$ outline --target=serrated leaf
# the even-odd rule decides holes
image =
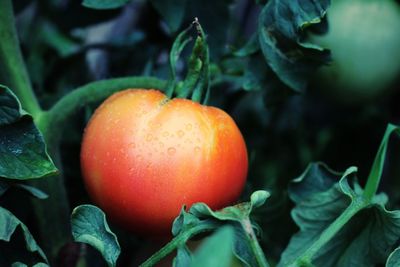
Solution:
[[[172,32],[176,32],[178,30],[182,23],[185,14],[186,4],[186,0],[152,0],[150,1],[155,8],[164,19]]]
[[[288,246],[282,255],[279,266],[295,266],[299,256],[308,251],[323,236],[332,235],[331,239],[317,251],[311,260],[315,266],[356,266],[371,267],[385,262],[387,256],[400,235],[400,211],[389,212],[384,208],[387,198],[382,195],[376,195],[370,204],[363,204],[363,191],[355,180],[356,168],[349,168],[339,182],[332,184],[332,177],[337,177],[337,173],[330,173],[325,165],[315,164],[311,165],[304,174],[291,185],[289,195],[296,204],[292,212],[293,219],[301,230],[292,237]],[[329,231],[328,227],[349,211],[349,205],[360,205],[360,209],[356,210],[347,223],[335,233]]]
[[[385,267],[396,267],[400,266],[400,247],[398,247],[390,254],[386,262],[386,263]]]
[[[105,215],[102,210],[92,205],[80,205],[74,209],[71,216],[72,232],[75,241],[86,243],[94,247],[100,252],[107,263],[111,267],[115,266],[121,250],[116,235],[111,231],[106,221]]]
[[[9,211],[7,209],[0,207],[0,240],[7,242],[11,242],[12,236],[16,231],[18,227],[22,230],[23,238],[25,242],[25,246],[26,250],[32,254],[31,257],[36,256],[33,258],[38,258],[47,263],[47,259],[41,248],[39,247],[34,238],[24,223],[23,223]],[[11,260],[14,255],[10,255],[7,253],[0,253],[0,263],[5,264]],[[23,260],[21,255],[21,258],[18,260]],[[7,264],[11,264],[13,261],[12,261]]]
[[[320,66],[330,61],[330,52],[318,46],[304,42],[305,29],[310,26],[321,22],[321,20],[330,4],[329,0],[320,1],[280,0],[270,0],[264,7],[259,17],[258,34],[261,50],[268,64],[277,75],[282,82],[291,88],[296,91],[303,91],[306,87],[309,76]]]
[[[228,226],[224,226],[215,232],[211,237],[207,238],[204,242],[194,254],[192,262],[190,266],[193,267],[205,267],[203,266],[212,267],[226,267],[230,266],[233,259],[233,255],[232,248],[234,240],[234,231],[232,227]]]
[[[34,124],[32,117],[22,110],[20,103],[14,94],[6,87],[0,85],[0,177],[12,179],[17,179],[24,180],[44,177],[55,174],[57,170],[48,154],[47,153],[43,137]]]
[[[119,8],[125,5],[131,1],[132,0],[83,0],[82,5],[89,8],[96,9],[112,9]]]

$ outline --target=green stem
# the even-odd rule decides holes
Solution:
[[[15,92],[21,102],[23,108],[35,117],[41,115],[41,109],[34,93],[26,67],[23,58],[19,43],[11,0],[0,0],[0,56],[1,60],[0,65],[0,75],[6,86]]]
[[[242,226],[247,235],[250,246],[253,252],[258,265],[258,266],[263,267],[269,267],[269,265],[264,253],[259,244],[251,223],[249,219],[248,218],[242,222],[241,223]]]
[[[336,234],[355,214],[366,206],[368,202],[365,202],[364,197],[360,197],[353,200],[352,202],[336,220],[331,223],[328,228],[326,228],[315,242],[304,252],[297,258],[293,264],[289,265],[294,267],[297,266],[302,266],[306,263],[311,263],[314,256],[321,248],[333,238]]]
[[[69,118],[77,112],[82,107],[89,104],[98,102],[103,100],[112,94],[118,91],[129,88],[144,88],[151,89],[149,88],[163,90],[166,85],[166,81],[151,77],[130,77],[126,78],[118,78],[98,81],[87,84],[74,90],[60,99],[51,109],[43,113],[40,119],[37,123],[39,128],[50,143],[56,143],[60,136]]]
[[[389,124],[382,139],[380,146],[376,155],[370,172],[365,186],[364,195],[365,199],[371,200],[376,193],[379,185],[383,170],[385,159],[387,149],[387,145],[390,137],[393,132],[396,131],[400,134],[400,127],[390,124]]]
[[[186,243],[188,239],[189,239],[193,236],[200,233],[210,231],[216,229],[221,224],[212,224],[206,223],[208,224],[200,224],[178,235],[174,238],[162,248],[154,254],[143,263],[139,266],[142,267],[149,267],[153,266],[162,259],[171,253],[181,245]]]

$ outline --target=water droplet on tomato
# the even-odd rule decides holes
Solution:
[[[162,147],[164,146],[164,143],[163,142],[159,142],[159,146]]]
[[[201,148],[198,146],[197,145],[194,149],[195,152],[198,153],[201,151]]]
[[[132,142],[133,143],[129,143],[128,147],[129,145],[129,148],[134,149],[136,146],[136,144]]]
[[[173,147],[169,147],[167,151],[168,151],[168,154],[172,156],[173,155],[176,153],[176,149]]]
[[[178,137],[183,137],[185,133],[183,132],[185,131],[179,130],[177,133]]]
[[[164,133],[163,131],[163,136],[166,137],[170,136],[169,135],[169,132],[165,131]]]
[[[186,130],[190,131],[192,128],[192,124],[188,123],[190,124],[186,124],[185,129],[186,127]]]
[[[146,138],[146,141],[150,142],[153,138],[154,137],[150,134],[148,134]]]
[[[144,158],[140,155],[138,155],[137,154],[136,159],[140,161],[141,160]]]

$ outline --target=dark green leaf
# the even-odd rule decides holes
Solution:
[[[48,198],[48,195],[42,191],[32,186],[19,183],[11,182],[7,180],[2,180],[0,177],[0,196],[4,194],[9,188],[14,187],[21,189],[29,193],[34,197],[38,198],[39,199],[44,199]]]
[[[92,205],[80,205],[74,209],[71,216],[72,232],[75,241],[89,244],[99,251],[108,264],[108,266],[115,266],[120,253],[120,247],[116,236],[110,229],[106,221],[105,214],[98,208]]]
[[[306,28],[317,23],[320,23],[322,18],[325,14],[330,2],[329,0],[320,1],[278,0],[271,0],[264,7],[259,17],[258,34],[260,46],[266,61],[283,83],[297,91],[303,91],[306,87],[309,76],[321,65],[330,61],[330,53],[319,46],[304,42],[305,32]]]
[[[184,17],[186,5],[186,0],[151,0],[150,2],[152,3],[155,8],[161,15],[164,19],[172,32],[176,32],[179,28],[180,27]]]
[[[34,239],[27,227],[16,217],[12,213],[6,209],[0,207],[0,240],[7,242],[10,242],[12,236],[16,231],[18,227],[22,230],[23,238],[25,245],[26,250],[33,254],[41,260],[47,263],[47,259],[45,255]],[[11,257],[15,256],[8,253],[0,253],[0,264],[4,264],[9,261]],[[22,257],[17,260],[23,260]],[[32,255],[30,255],[29,259],[31,259]]]
[[[400,234],[400,211],[387,211],[384,206],[387,200],[385,195],[376,195],[369,205],[363,204],[363,191],[354,179],[357,169],[353,167],[347,170],[339,182],[333,184],[332,180],[337,178],[337,173],[330,173],[326,166],[319,164],[312,164],[303,175],[294,181],[290,188],[290,197],[295,201],[296,205],[292,212],[292,217],[301,230],[293,236],[288,246],[282,255],[280,266],[290,266],[323,235],[329,234],[326,229],[351,205],[365,205],[336,233],[332,233],[333,237],[320,249],[316,252],[311,262],[317,266],[362,266],[366,267],[384,263],[392,247]]]
[[[183,208],[181,213],[175,220],[173,226],[173,233],[175,236],[189,232],[196,228],[211,229],[215,228],[221,225],[222,222],[233,226],[235,230],[234,249],[234,254],[247,266],[253,266],[257,262],[254,256],[253,248],[249,241],[256,236],[249,232],[255,226],[251,224],[249,217],[252,211],[264,204],[269,195],[269,193],[265,191],[256,191],[251,196],[250,202],[245,202],[216,211],[211,210],[205,203],[195,203],[187,213]]]
[[[246,57],[251,55],[258,51],[260,48],[260,47],[257,34],[253,34],[246,44],[241,48],[233,53],[235,54],[233,55],[240,57]]]
[[[400,266],[400,248],[396,248],[389,256],[386,262],[386,263],[385,267],[396,267]]]
[[[27,267],[29,266],[25,264],[20,262],[16,262],[12,264],[11,267]],[[47,267],[50,266],[44,263],[38,263],[32,266],[33,267]]]
[[[113,9],[121,7],[125,5],[131,1],[132,0],[83,0],[82,5],[89,8],[96,9]]]
[[[272,71],[270,69],[263,58],[258,56],[254,56],[250,58],[246,68],[244,72],[243,83],[243,89],[250,91],[257,90],[265,90],[270,86],[271,82]]]
[[[192,260],[192,256],[190,251],[186,245],[184,245],[182,246],[177,248],[177,254],[175,258],[174,257],[173,266],[176,267],[184,267],[189,266]]]
[[[174,220],[172,228],[172,234],[175,236],[180,232],[188,229],[200,223],[200,221],[197,217],[192,214],[185,211],[185,207],[183,207],[178,217]]]
[[[6,87],[0,85],[0,177],[23,180],[43,177],[55,174],[57,170],[47,153],[44,141],[41,134],[34,124],[32,117],[22,110],[19,102],[14,94]]]
[[[234,229],[230,226],[224,226],[217,231],[210,237],[206,239],[193,256],[191,267],[226,267],[231,266],[232,261],[234,256],[232,250],[234,238]]]

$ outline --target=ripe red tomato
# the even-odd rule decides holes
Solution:
[[[130,89],[115,94],[109,98],[97,109],[86,128],[83,138],[81,154],[81,168],[88,192],[93,199],[106,213],[113,220],[122,223],[127,228],[141,235],[167,235],[170,231],[173,220],[179,213],[184,204],[189,207],[196,202],[204,202],[214,209],[219,209],[237,200],[245,184],[248,165],[246,145],[238,128],[230,116],[218,108],[205,106],[187,99],[169,99],[162,93],[156,90]]]

